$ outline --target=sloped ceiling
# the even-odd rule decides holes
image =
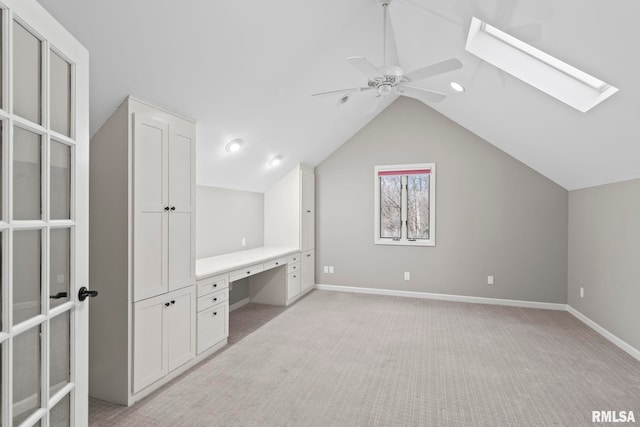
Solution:
[[[128,94],[198,120],[197,175],[198,184],[256,191],[264,191],[298,162],[316,165],[393,101],[393,97],[380,100],[366,94],[355,94],[347,104],[337,107],[337,97],[311,98],[311,93],[365,85],[367,80],[344,60],[347,56],[363,56],[382,66],[382,11],[376,0],[266,1],[258,0],[183,0],[176,2],[153,0],[38,0],[91,52],[91,132],[95,132]],[[640,2],[629,0],[610,2],[602,0],[396,0],[389,6],[402,69],[408,71],[455,56],[465,64],[461,70],[422,82],[420,86],[451,94],[446,100],[432,107],[569,190],[640,177],[640,56],[636,54],[640,28],[635,22],[640,13]],[[619,88],[620,92],[584,115],[480,60],[463,50],[471,17],[478,17]],[[246,141],[239,153],[225,153],[225,144],[236,137]],[[464,94],[453,94],[447,86],[454,79],[468,88]],[[283,155],[283,164],[277,168],[267,167],[270,157]]]

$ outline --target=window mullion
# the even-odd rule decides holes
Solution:
[[[401,240],[406,241],[408,236],[408,230],[407,226],[408,216],[408,199],[407,194],[408,176],[404,174],[401,179],[402,184],[401,187]]]

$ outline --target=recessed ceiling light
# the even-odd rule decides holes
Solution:
[[[478,19],[473,16],[466,44],[466,50],[500,69],[582,112],[586,112],[618,91],[618,89],[512,36]]]
[[[279,155],[272,158],[269,163],[269,167],[275,167],[281,164],[282,158],[283,157]]]
[[[454,81],[450,83],[450,87],[455,91],[460,93],[465,91],[465,88],[459,83]]]
[[[240,139],[235,139],[231,141],[225,146],[225,150],[228,152],[235,152],[239,150],[241,145],[244,141]]]

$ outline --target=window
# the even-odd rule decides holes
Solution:
[[[435,246],[435,163],[424,163],[422,164],[375,166],[374,244],[402,245]]]

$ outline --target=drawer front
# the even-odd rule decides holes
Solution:
[[[226,301],[228,301],[228,289],[224,289],[198,298],[197,305],[197,311],[199,312]]]
[[[207,279],[197,282],[197,296],[200,297],[224,289],[228,288],[228,282],[226,276],[220,276],[209,279]]]
[[[286,257],[284,258],[280,258],[269,261],[264,263],[264,270],[269,270],[267,269],[275,268],[281,266],[286,265],[288,261]]]
[[[232,271],[229,276],[232,282],[252,275],[264,271],[264,264],[253,264],[255,265],[248,266],[244,268]]]
[[[297,263],[289,264],[288,263],[287,269],[287,273],[290,274],[294,272],[299,272],[300,268],[300,264],[298,261]]]
[[[301,290],[301,280],[299,272],[293,272],[288,274],[287,281],[287,300],[289,300],[296,297],[300,294]]]
[[[197,353],[199,354],[228,337],[228,302],[224,302],[197,314]]]
[[[288,258],[288,264],[293,264],[299,262],[301,258],[300,253],[294,253],[296,254],[289,255]]]

